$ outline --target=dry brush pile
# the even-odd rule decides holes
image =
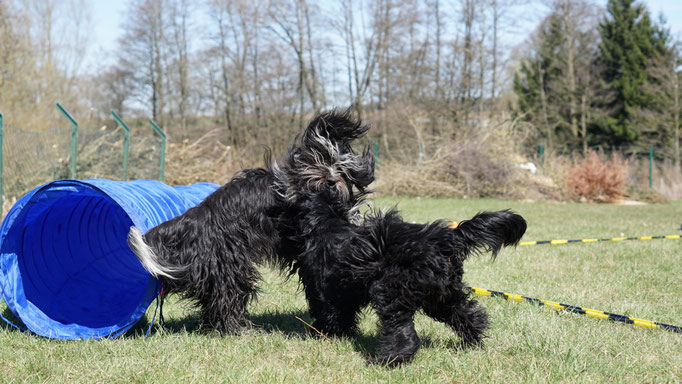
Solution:
[[[384,123],[391,124],[390,129],[400,133],[400,137],[387,142],[380,137],[370,138],[370,142],[380,143],[377,161],[377,180],[372,187],[377,195],[412,196],[458,198],[478,198],[482,197],[539,200],[544,199],[612,203],[628,198],[660,203],[668,198],[681,198],[682,194],[674,192],[682,188],[682,175],[670,164],[655,168],[655,185],[653,190],[648,188],[642,162],[632,158],[628,159],[616,153],[609,155],[600,150],[588,151],[588,155],[558,156],[546,155],[542,165],[535,156],[524,155],[523,147],[514,143],[521,142],[523,133],[510,121],[483,128],[463,130],[460,134],[431,136],[412,119],[406,118],[402,120],[403,127],[399,128],[401,116],[396,114],[396,121]],[[187,139],[169,144],[166,160],[166,182],[177,185],[206,181],[224,184],[238,169],[262,166],[265,147],[256,145],[240,148],[236,148],[226,145],[219,129],[211,129],[195,140]],[[386,128],[380,124],[372,129],[376,135]],[[396,149],[390,151],[383,150],[388,146]],[[421,153],[413,148],[422,148]]]

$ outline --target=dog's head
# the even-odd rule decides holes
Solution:
[[[369,129],[369,125],[363,125],[361,121],[353,116],[350,110],[341,111],[333,110],[318,115],[309,123],[302,135],[296,138],[296,142],[284,159],[278,164],[286,175],[287,183],[287,198],[295,200],[298,193],[303,192],[328,192],[341,201],[352,204],[366,194],[366,188],[374,179],[374,158],[368,144],[361,153],[356,153],[352,147],[353,141],[364,136]]]

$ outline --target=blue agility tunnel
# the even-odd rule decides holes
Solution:
[[[3,298],[14,315],[20,319],[30,331],[49,338],[66,339],[95,339],[103,337],[117,337],[133,326],[143,315],[160,290],[160,283],[148,274],[127,245],[127,237],[130,227],[134,225],[143,232],[186,211],[197,204],[219,187],[215,184],[205,183],[174,187],[153,180],[119,181],[92,179],[55,181],[36,188],[21,198],[8,213],[0,228],[0,288]]]

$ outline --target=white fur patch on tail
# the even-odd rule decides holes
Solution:
[[[137,257],[145,269],[153,276],[157,278],[163,276],[172,279],[177,278],[171,274],[178,271],[177,269],[164,267],[158,261],[157,256],[151,247],[146,244],[142,235],[138,228],[133,226],[130,229],[127,240],[130,248]]]

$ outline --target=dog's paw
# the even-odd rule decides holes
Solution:
[[[338,325],[333,323],[325,322],[324,323],[316,320],[309,329],[308,331],[320,337],[327,338],[349,338],[354,337],[357,333],[357,328],[354,326],[347,326]]]
[[[403,364],[410,362],[414,357],[414,355],[403,354],[399,355],[395,355],[377,356],[373,357],[368,360],[368,364],[373,365],[382,366],[390,368],[395,368]]]

